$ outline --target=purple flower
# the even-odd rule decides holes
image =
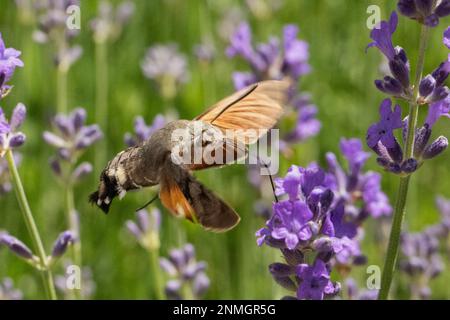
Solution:
[[[73,232],[71,231],[65,231],[59,235],[53,246],[53,248],[51,256],[54,258],[58,258],[62,256],[67,250],[68,246],[73,244],[76,240],[76,238]]]
[[[176,44],[168,44],[166,45],[158,44],[149,48],[141,64],[141,67],[144,74],[148,79],[155,80],[162,96],[167,99],[171,99],[175,96],[177,88],[182,84],[187,82],[189,77],[187,61],[186,57],[178,52],[178,48]]]
[[[371,32],[370,36],[373,41],[366,47],[368,48],[373,47],[377,47],[386,57],[390,61],[395,59],[396,53],[395,49],[392,42],[392,35],[396,30],[398,23],[398,17],[395,11],[391,15],[389,21],[381,21],[379,25],[374,28]]]
[[[380,115],[381,119],[378,123],[374,124],[368,129],[367,136],[367,143],[370,148],[376,148],[379,142],[387,148],[393,148],[398,144],[393,134],[394,130],[402,127],[401,110],[400,106],[396,104],[394,111],[391,110],[392,103],[390,99],[384,99],[380,106]]]
[[[203,42],[205,43],[196,44],[193,49],[195,55],[199,61],[207,63],[212,61],[213,60],[214,60],[216,54],[215,49],[212,43],[207,42]]]
[[[30,260],[34,259],[34,256],[31,250],[22,242],[18,239],[8,234],[3,232],[4,233],[0,233],[0,244],[2,244],[8,247],[11,251],[12,252],[22,258],[27,259],[25,260]]]
[[[274,204],[274,209],[273,223],[271,235],[274,239],[284,241],[288,249],[295,249],[298,243],[301,241],[309,240],[312,235],[311,227],[308,223],[314,216],[306,204],[299,201],[284,201]]]
[[[354,279],[350,278],[348,278],[345,283],[345,288],[347,288],[347,293],[349,300],[377,300],[379,290],[374,289],[370,290],[362,290],[362,291],[358,288],[356,283]]]
[[[58,161],[63,160],[75,164],[82,152],[86,150],[90,146],[102,138],[103,135],[98,125],[85,125],[87,115],[85,110],[82,108],[77,108],[68,115],[59,114],[54,117],[53,124],[58,134],[46,130],[43,134],[44,141],[57,149],[57,157],[51,161],[51,167],[58,176],[59,172],[59,166]],[[87,163],[83,163],[81,167],[78,167],[72,176],[78,178],[90,172]]]
[[[298,288],[297,295],[297,299],[319,300],[323,300],[325,296],[330,295],[334,295],[339,291],[339,287],[331,282],[330,277],[330,272],[327,267],[325,263],[319,259],[317,259],[312,266],[305,264],[300,264],[296,271],[297,276],[301,281]]]
[[[440,212],[441,216],[441,223],[443,227],[444,234],[449,234],[450,232],[450,200],[448,200],[440,196],[439,195],[436,199],[436,204]]]
[[[444,85],[445,81],[450,73],[450,55],[449,53],[447,60],[443,62],[430,74],[426,76],[421,80],[419,88],[420,98],[419,96],[418,102],[421,104],[426,104],[435,103],[446,99],[450,93],[450,89]]]
[[[56,49],[54,56],[54,60],[57,66],[63,70],[67,71],[70,67],[82,54],[82,48],[79,46],[70,46],[70,42],[75,36],[79,34],[79,29],[75,28],[67,28],[66,24],[67,20],[67,9],[73,5],[80,6],[79,0],[52,0],[48,1],[40,1],[35,7],[38,24],[38,29],[34,31],[33,36],[34,41],[41,43],[46,43],[51,42]]]
[[[130,19],[134,12],[135,7],[133,1],[125,1],[119,4],[115,10],[109,2],[101,1],[98,10],[98,16],[91,21],[91,27],[94,32],[94,40],[101,43],[103,42],[116,40],[120,35],[124,26]]]
[[[290,132],[286,134],[284,140],[290,143],[296,143],[307,140],[307,139],[316,135],[320,132],[321,126],[321,122],[316,118],[318,111],[316,106],[311,104],[307,98],[301,96],[297,96],[292,100],[292,104],[295,108],[297,112],[297,118],[294,129]]]
[[[307,42],[297,39],[298,29],[296,25],[286,25],[284,28],[282,41],[276,38],[272,38],[266,43],[262,43],[254,46],[252,42],[252,37],[250,28],[247,23],[242,23],[237,29],[230,39],[230,44],[226,51],[229,57],[239,56],[247,61],[252,69],[253,74],[235,73],[234,77],[236,89],[240,89],[251,81],[255,82],[260,80],[275,79],[280,79],[286,75],[296,81],[303,75],[311,71],[308,62],[309,55]]]
[[[149,212],[146,210],[141,210],[136,213],[136,222],[129,220],[126,223],[126,227],[128,230],[144,248],[151,250],[155,250],[159,248],[160,244],[159,239],[159,232],[161,221],[161,213],[158,209],[154,208]]]
[[[16,148],[22,145],[25,141],[25,135],[21,132],[16,130],[20,128],[24,121],[26,116],[26,107],[20,102],[15,108],[9,122],[6,118],[2,108],[0,106],[0,157],[4,156],[7,151],[12,148]]]
[[[389,67],[391,74],[384,77],[383,80],[376,80],[375,83],[376,87],[381,91],[390,95],[407,99],[411,98],[410,80],[409,78],[410,68],[406,53],[401,47],[394,47],[392,40],[392,36],[396,29],[398,24],[398,17],[395,11],[391,15],[389,21],[381,21],[381,23],[372,30],[370,36],[373,41],[367,46],[366,50],[371,47],[377,47],[385,56],[387,58]]]
[[[427,0],[399,0],[397,7],[400,13],[405,16],[415,20],[430,27],[434,27],[438,25],[440,19],[450,14],[450,1],[446,0],[439,1]]]
[[[446,27],[448,28],[444,31],[443,38],[443,42],[445,46],[450,49],[450,27]]]
[[[10,87],[5,84],[11,79],[16,67],[23,67],[24,65],[20,58],[21,52],[13,48],[6,48],[1,33],[0,34],[0,99],[4,97],[8,92]]]
[[[450,118],[450,97],[447,97],[447,98],[440,101],[434,103],[429,105],[427,117],[425,121],[426,124],[431,128],[433,127],[437,120],[441,117],[443,117]]]
[[[202,261],[197,262],[195,258],[195,250],[192,244],[187,244],[180,249],[174,249],[170,251],[168,258],[160,258],[160,267],[172,278],[166,284],[166,294],[169,299],[174,299],[178,300],[183,299],[183,293],[182,288],[189,289],[195,299],[200,299],[206,292],[209,286],[209,279],[205,273],[206,267],[206,263]]]
[[[247,23],[241,23],[233,34],[230,39],[230,44],[226,51],[228,57],[240,56],[248,63],[251,70],[250,72],[234,72],[232,76],[234,84],[236,89],[241,89],[253,83],[264,80],[290,78],[293,83],[292,87],[291,98],[288,104],[292,107],[291,112],[292,117],[296,118],[295,124],[291,130],[282,137],[282,152],[289,153],[289,144],[296,144],[318,134],[321,128],[321,123],[317,119],[317,107],[311,103],[308,95],[295,92],[299,81],[300,77],[310,72],[310,67],[308,62],[309,56],[308,44],[304,41],[298,39],[298,27],[294,25],[286,25],[283,29],[283,35],[281,39],[275,37],[271,37],[268,42],[254,45],[252,41],[252,36],[250,28]]]
[[[22,300],[23,298],[23,294],[20,290],[16,289],[15,290],[14,284],[12,279],[8,278],[4,278],[0,283],[0,300]]]
[[[354,175],[360,172],[361,169],[370,155],[368,152],[364,152],[363,149],[361,140],[355,138],[353,139],[341,139],[340,146],[341,151],[344,156],[349,164],[350,172]]]
[[[409,280],[411,295],[413,299],[429,299],[431,292],[429,285],[430,280],[441,274],[444,269],[444,265],[439,250],[441,241],[447,241],[448,233],[444,221],[438,224],[429,226],[420,232],[415,233],[403,232],[401,238],[401,255],[399,261],[400,270],[408,276]],[[445,203],[441,202],[440,209]]]
[[[134,132],[135,136],[130,133],[126,133],[124,139],[126,145],[130,147],[135,146],[141,144],[147,140],[154,132],[162,128],[167,123],[167,119],[162,115],[158,114],[154,119],[152,125],[147,125],[143,117],[139,116],[135,118],[134,123]]]

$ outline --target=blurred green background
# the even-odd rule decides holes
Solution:
[[[219,36],[218,28],[226,12],[232,8],[240,9],[244,20],[249,21],[256,42],[265,42],[270,35],[280,36],[284,25],[290,22],[299,26],[301,38],[309,42],[312,72],[301,80],[301,89],[311,93],[313,102],[319,107],[319,118],[323,126],[319,135],[295,147],[295,158],[283,159],[280,174],[284,174],[290,164],[307,165],[311,160],[323,164],[326,151],[338,152],[339,138],[344,137],[365,138],[367,127],[378,118],[378,106],[384,96],[374,88],[373,80],[380,76],[381,55],[375,49],[365,53],[370,31],[366,26],[367,6],[375,4],[382,8],[382,18],[386,19],[395,7],[396,1],[283,0],[280,8],[265,17],[256,16],[247,6],[245,1],[230,0],[192,1],[179,0],[153,1],[135,0],[136,11],[120,38],[110,46],[108,55],[109,77],[108,127],[105,131],[105,138],[88,151],[82,159],[93,161],[95,147],[107,143],[109,158],[124,148],[123,133],[133,130],[133,118],[141,114],[149,123],[157,113],[165,112],[165,104],[152,83],[142,75],[140,64],[148,47],[157,43],[176,42],[189,59],[190,81],[182,87],[172,105],[183,119],[191,119],[217,100],[233,92],[231,75],[234,70],[249,70],[239,59],[229,59],[223,54],[228,42]],[[205,298],[214,299],[264,299],[279,298],[282,294],[268,272],[268,264],[281,258],[275,249],[256,246],[255,231],[263,226],[264,221],[254,213],[253,204],[259,195],[247,181],[245,167],[236,166],[199,173],[198,178],[229,202],[242,217],[241,224],[226,234],[205,233],[201,228],[173,218],[164,211],[161,235],[161,255],[165,256],[170,249],[179,245],[173,224],[177,224],[186,230],[186,240],[194,244],[198,259],[207,261],[211,286]],[[33,26],[21,23],[13,0],[1,0],[0,30],[7,46],[21,50],[25,67],[17,70],[11,82],[14,86],[12,93],[1,102],[3,108],[10,111],[20,101],[28,107],[28,117],[23,130],[29,139],[21,151],[25,157],[19,169],[48,252],[57,235],[66,228],[62,191],[49,168],[48,161],[54,150],[42,141],[42,132],[50,128],[50,121],[55,109],[55,74],[48,48],[32,41]],[[151,270],[148,255],[124,229],[125,220],[134,218],[134,211],[155,193],[151,190],[128,194],[124,200],[115,202],[108,217],[87,204],[87,195],[96,188],[98,171],[76,187],[76,206],[81,215],[84,264],[91,268],[97,288],[94,299],[143,299],[152,298]],[[449,152],[425,165],[414,177],[407,207],[406,224],[410,230],[419,230],[440,219],[433,200],[438,193],[450,198]],[[71,69],[69,75],[69,109],[80,105],[88,110],[90,123],[94,122],[95,104],[95,52],[89,22],[96,14],[98,1],[81,0],[81,34],[74,40],[84,48],[83,56]],[[13,278],[17,287],[25,292],[25,298],[44,298],[40,277],[32,268],[2,248],[0,252],[0,278],[7,276]],[[0,198],[0,227],[30,244],[29,238],[13,193]],[[393,41],[404,47],[413,67],[417,56],[419,25],[402,17]],[[446,26],[445,22],[433,29],[424,71],[429,72],[449,54],[441,41],[442,33]],[[368,263],[382,266],[383,252],[373,236],[380,223],[370,219],[367,223],[363,248],[369,259]],[[207,67],[201,65],[193,54],[193,46],[206,38],[213,39],[218,55]],[[433,298],[450,298],[450,273],[447,267],[440,276],[432,281]],[[393,203],[399,178],[383,174],[383,188]],[[405,279],[397,279],[396,297],[408,298]],[[365,267],[353,269],[352,274],[361,284],[365,283]],[[444,133],[449,125],[442,120],[433,132],[434,136]],[[373,156],[369,161],[368,168],[379,171]]]

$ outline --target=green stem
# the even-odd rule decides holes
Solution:
[[[67,70],[58,65],[57,70],[57,109],[58,113],[66,113],[68,108],[67,105],[68,105],[67,98]]]
[[[66,211],[68,224],[71,231],[75,233],[77,237],[77,241],[73,245],[71,249],[72,259],[74,264],[78,266],[81,270],[82,266],[81,245],[81,240],[80,229],[79,224],[77,220],[75,207],[74,200],[73,183],[69,182],[66,185],[66,193],[65,197],[66,201]],[[82,299],[81,293],[81,289],[74,289],[74,295],[76,299]]]
[[[399,244],[402,224],[405,214],[405,208],[410,180],[410,176],[401,177],[394,212],[393,221],[390,234],[388,246],[381,282],[381,286],[378,299],[383,300],[387,299],[391,285],[399,249]],[[429,35],[429,28],[423,24],[421,31],[419,53],[413,90],[413,96],[410,103],[410,108],[408,122],[409,122],[405,150],[405,159],[413,158],[414,154],[414,144],[417,122],[419,105],[417,103],[418,91],[424,65],[425,53]]]
[[[107,106],[108,100],[108,80],[107,43],[104,41],[97,41],[95,45],[96,73],[96,111],[95,115],[96,123],[107,133],[107,128],[108,110]],[[102,144],[97,148],[95,158],[95,166],[98,172],[105,164],[107,151],[106,144]]]
[[[33,243],[34,249],[37,251],[41,266],[43,270],[42,273],[44,281],[44,285],[48,298],[53,300],[57,299],[51,271],[48,266],[47,262],[47,258],[41,238],[28,202],[14,159],[12,151],[8,150],[6,154],[8,165],[12,178],[17,199],[23,215],[25,222]]]
[[[163,300],[165,297],[161,275],[161,270],[159,266],[159,250],[157,249],[151,249],[153,250],[149,250],[151,268],[152,268],[153,277],[154,291],[156,299],[161,300]]]

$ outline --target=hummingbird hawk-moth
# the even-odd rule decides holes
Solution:
[[[193,120],[179,120],[171,122],[151,135],[145,142],[120,152],[109,162],[101,174],[98,190],[91,194],[89,199],[107,214],[112,201],[117,195],[120,199],[130,190],[160,185],[159,197],[162,203],[174,216],[186,218],[193,222],[197,222],[208,230],[219,232],[227,231],[239,223],[240,217],[231,207],[195,179],[191,172],[223,165],[230,163],[225,158],[231,154],[234,158],[242,156],[246,146],[256,142],[259,138],[275,125],[283,113],[283,106],[287,102],[290,82],[282,80],[270,80],[251,85],[218,102]],[[180,161],[180,157],[188,155],[200,145],[204,148],[212,147],[213,160],[200,157],[199,162]],[[173,139],[174,134],[180,131],[187,133],[183,139]],[[233,134],[225,136],[225,132]],[[194,130],[200,126],[201,130]]]

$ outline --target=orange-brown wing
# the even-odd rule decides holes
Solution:
[[[170,162],[166,164],[161,182],[160,198],[164,206],[177,217],[183,217],[193,222],[197,222],[203,226],[207,230],[218,232],[223,232],[229,230],[238,224],[240,217],[236,212],[221,199],[195,179],[187,170]]]
[[[210,123],[223,130],[235,130],[237,133],[235,138],[245,144],[255,143],[259,138],[275,125],[283,113],[283,108],[288,99],[288,93],[291,83],[284,80],[270,80],[260,82],[249,86],[218,102],[195,119]],[[248,129],[257,130],[257,134],[255,137],[254,132]],[[245,132],[238,132],[242,129]],[[248,130],[248,135],[245,131]]]

